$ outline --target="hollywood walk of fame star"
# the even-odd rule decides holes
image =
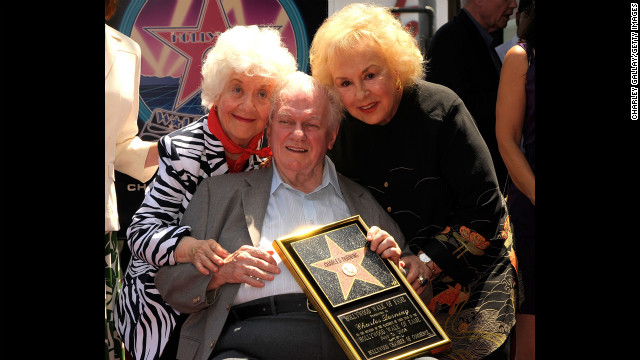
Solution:
[[[358,279],[378,286],[385,287],[382,283],[364,268],[361,263],[368,248],[366,246],[358,249],[347,252],[345,251],[326,235],[325,236],[331,255],[330,257],[311,264],[311,266],[333,272],[337,274],[344,298],[346,300],[356,279]]]
[[[185,58],[187,62],[180,80],[179,88],[174,105],[174,109],[178,108],[188,101],[197,94],[200,89],[200,73],[206,51],[213,46],[218,35],[231,26],[228,23],[223,17],[219,5],[209,4],[209,0],[204,0],[202,7],[196,26],[172,27],[162,27],[158,28],[150,27],[144,27],[145,30]]]

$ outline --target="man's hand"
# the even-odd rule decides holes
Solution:
[[[252,246],[244,245],[236,251],[226,257],[218,272],[212,278],[206,290],[213,290],[227,283],[244,283],[256,287],[265,287],[264,281],[270,281],[274,279],[274,274],[279,274],[281,271],[276,261],[269,252]]]
[[[367,240],[371,242],[370,249],[374,251],[383,257],[389,259],[399,266],[399,262],[401,254],[401,250],[393,237],[385,231],[376,226],[372,226],[369,230],[366,236]]]

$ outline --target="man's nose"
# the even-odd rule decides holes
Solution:
[[[295,137],[304,137],[305,135],[304,130],[301,123],[296,123],[294,129],[293,127],[292,135]]]

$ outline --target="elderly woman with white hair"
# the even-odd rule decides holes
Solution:
[[[199,183],[206,178],[223,174],[257,169],[271,153],[268,147],[263,147],[262,139],[271,108],[271,97],[286,75],[296,71],[296,60],[284,45],[277,30],[252,26],[234,26],[220,35],[215,45],[206,55],[202,70],[202,104],[209,113],[196,121],[161,138],[158,147],[160,157],[158,173],[148,188],[141,206],[136,212],[127,231],[128,244],[132,254],[117,303],[116,319],[117,329],[129,353],[136,359],[154,360],[164,358],[175,358],[175,349],[171,346],[167,347],[172,331],[181,320],[178,312],[164,302],[153,282],[159,267],[191,262],[205,275],[212,271],[217,272],[223,259],[227,254],[214,239],[196,239],[190,236],[190,226],[180,226],[180,221]]]

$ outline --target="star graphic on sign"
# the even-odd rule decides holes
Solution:
[[[200,89],[201,75],[200,71],[207,51],[213,47],[218,36],[227,29],[231,27],[227,20],[222,16],[223,10],[219,1],[216,5],[209,6],[209,0],[205,0],[200,11],[196,26],[175,27],[144,27],[143,29],[186,59],[186,64],[179,83],[178,93],[172,109],[177,109],[196,95]]]
[[[311,264],[311,266],[336,273],[341,287],[344,299],[347,299],[349,294],[356,279],[358,279],[372,284],[383,287],[384,285],[364,268],[361,264],[368,248],[366,246],[352,251],[346,252],[325,234],[326,241],[331,255],[330,257]]]

